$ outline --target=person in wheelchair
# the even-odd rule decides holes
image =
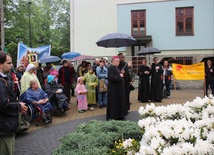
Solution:
[[[47,93],[51,103],[54,108],[55,112],[58,113],[63,113],[69,109],[68,102],[69,104],[68,99],[63,92],[63,86],[59,85],[54,79],[56,77],[52,75],[48,75],[47,80],[47,82],[44,87],[44,91]]]
[[[23,93],[25,100],[26,98],[27,103],[38,106],[41,109],[42,113],[42,121],[46,123],[47,124],[51,122],[52,122],[51,112],[53,108],[50,102],[49,101],[48,95],[40,88],[39,87],[38,81],[34,80],[31,80],[30,82],[30,86],[24,94]]]

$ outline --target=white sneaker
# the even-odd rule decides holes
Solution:
[[[94,107],[90,107],[89,110],[93,111],[95,108]]]
[[[170,99],[170,96],[167,96],[168,99]]]

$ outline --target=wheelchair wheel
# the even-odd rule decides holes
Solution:
[[[34,111],[32,105],[28,104],[25,105],[29,108],[28,109],[27,114],[25,114],[25,120],[29,122],[33,122],[32,121],[34,117]]]
[[[36,106],[34,110],[34,114],[35,118],[40,119],[38,118],[42,118],[42,112],[40,108]]]

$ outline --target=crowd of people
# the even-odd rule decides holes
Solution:
[[[100,59],[96,58],[93,64],[83,60],[76,69],[70,61],[62,59],[61,66],[58,71],[55,66],[51,63],[35,65],[29,64],[25,70],[24,66],[18,66],[16,70],[13,69],[12,59],[8,53],[0,52],[0,93],[2,96],[0,99],[0,127],[0,154],[12,154],[15,137],[19,124],[20,116],[28,111],[26,104],[31,104],[40,108],[42,112],[42,121],[47,124],[52,121],[52,112],[57,111],[63,115],[69,108],[69,103],[77,103],[77,109],[79,113],[83,113],[89,110],[92,111],[97,107],[102,108],[106,108],[106,120],[124,120],[129,112],[131,103],[130,100],[130,92],[134,89],[133,84],[135,77],[132,67],[132,61],[126,62],[125,57],[122,53],[112,57],[110,62],[106,56]],[[138,100],[143,103],[150,102],[162,102],[163,98],[169,99],[171,94],[170,87],[172,73],[172,69],[167,60],[162,64],[158,62],[158,58],[154,57],[152,65],[147,67],[147,60],[144,58],[137,74],[139,76],[138,89]],[[205,68],[206,76],[206,88],[210,87],[214,96],[214,67],[211,60],[208,60]],[[76,96],[75,100],[71,100],[72,96]]]
[[[153,62],[151,66],[147,66],[147,61],[145,58],[142,60],[142,64],[139,69],[138,73],[139,79],[139,88],[138,99],[139,101],[144,103],[149,101],[158,102],[162,102],[162,99],[165,98],[170,98],[170,88],[172,72],[172,69],[167,60],[165,60],[163,64],[158,63],[158,59],[159,58],[155,57],[153,58]],[[150,77],[151,75],[151,79]]]

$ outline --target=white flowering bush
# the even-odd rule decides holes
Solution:
[[[191,102],[187,102],[182,105],[180,104],[173,104],[165,106],[156,106],[152,103],[144,108],[145,107],[140,107],[139,112],[141,118],[138,123],[139,126],[143,131],[142,139],[139,144],[140,144],[139,150],[135,151],[129,149],[129,152],[133,155],[184,155],[202,155],[207,154],[211,155],[214,154],[214,97],[210,95],[211,96],[202,98],[198,97]],[[130,140],[125,140],[123,145],[125,150],[126,147],[131,148]]]

